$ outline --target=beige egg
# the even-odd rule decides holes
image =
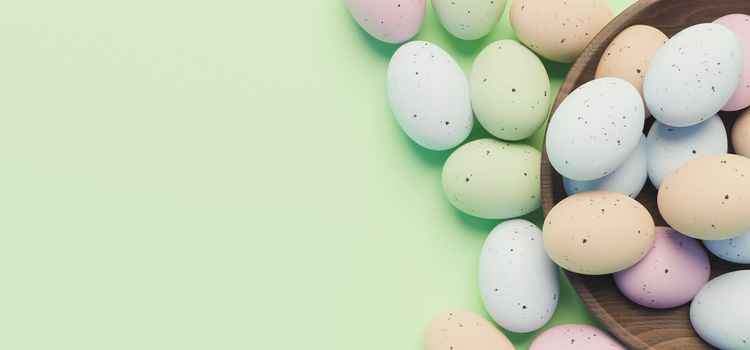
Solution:
[[[635,25],[625,29],[612,40],[605,50],[597,66],[595,78],[610,77],[616,77],[627,81],[637,88],[643,98],[643,83],[647,68],[655,54],[666,42],[668,38],[664,33],[653,27],[645,25]],[[646,110],[646,116],[650,115],[650,111]]]
[[[499,331],[495,326],[483,318],[471,312],[459,310],[455,310],[436,316],[429,324],[426,331],[424,341],[424,350],[431,350],[515,350],[513,345],[504,334]]]
[[[736,120],[732,130],[731,140],[735,153],[742,156],[750,158],[750,109],[746,109]]]
[[[750,231],[750,159],[732,154],[721,154],[700,157],[686,162],[666,176],[660,188],[657,199],[659,211],[669,225],[683,234],[700,239],[712,240],[729,239]]]
[[[655,224],[648,210],[634,199],[619,193],[598,191],[577,194],[566,198],[557,204],[549,213],[544,221],[543,234],[545,249],[552,260],[563,268],[578,273],[592,275],[608,274],[623,270],[633,265],[646,255],[655,240]]]
[[[511,24],[519,40],[525,45],[540,55],[551,60],[561,62],[573,62],[582,52],[595,36],[613,17],[611,10],[605,0],[514,0],[511,5],[510,14]]]

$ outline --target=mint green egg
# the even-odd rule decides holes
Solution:
[[[489,138],[477,140],[464,144],[453,152],[446,161],[442,174],[442,184],[444,193],[451,204],[466,214],[486,219],[504,219],[522,216],[539,208],[541,204],[540,173],[541,153],[533,147],[523,144],[511,143]]]
[[[478,121],[488,132],[499,138],[512,141],[527,138],[542,126],[548,115],[552,98],[549,77],[541,61],[534,53],[518,42],[511,40],[500,40],[491,44],[481,51],[475,61],[471,71],[469,80],[472,106]]]

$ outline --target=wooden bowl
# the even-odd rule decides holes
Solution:
[[[691,327],[689,316],[689,305],[666,310],[647,309],[626,299],[618,290],[611,275],[597,276],[581,275],[566,271],[567,276],[578,294],[596,317],[616,336],[629,347],[636,349],[711,349],[712,347],[700,339]],[[568,94],[577,87],[593,79],[598,62],[606,47],[617,34],[631,25],[644,24],[658,28],[670,37],[686,27],[700,23],[711,22],[724,15],[735,13],[750,13],[750,0],[641,0],[626,10],[605,27],[593,40],[572,67],[558,94],[553,107],[553,112]],[[544,215],[548,213],[555,204],[566,197],[561,176],[552,167],[544,149],[541,175]],[[649,210],[658,226],[667,226],[657,208],[656,200],[657,190],[648,182],[637,199]],[[711,259],[712,277],[739,269],[748,269],[747,265],[734,264],[722,261],[710,255]],[[737,113],[722,113],[722,117],[729,132]],[[648,118],[644,132],[653,124],[653,118]]]

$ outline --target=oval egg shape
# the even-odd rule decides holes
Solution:
[[[633,265],[646,255],[653,243],[655,234],[655,225],[650,213],[640,203],[629,197],[615,192],[585,192],[565,198],[554,206],[545,219],[543,233],[545,249],[552,260],[563,268],[576,273],[591,275],[599,275],[612,273],[623,270]]]
[[[745,111],[737,118],[733,127],[731,136],[734,152],[739,155],[750,158],[750,109]]]
[[[554,61],[568,63],[573,62],[579,56],[594,37],[613,17],[611,10],[605,0],[516,0],[511,2],[510,17],[511,25],[518,38],[523,44],[543,57]]]
[[[736,111],[750,106],[750,16],[743,14],[732,14],[721,17],[713,22],[723,25],[733,31],[740,41],[743,54],[743,68],[741,73],[740,82],[736,90],[728,102],[722,109],[726,111]]]
[[[541,230],[528,220],[516,219],[503,222],[495,227],[485,241],[480,255],[478,276],[480,292],[485,307],[493,319],[502,327],[515,333],[525,333],[539,329],[549,321],[556,309],[559,293],[559,280],[557,267],[545,253]]]
[[[621,166],[635,149],[640,141],[644,124],[644,107],[639,93],[630,83],[618,78],[600,78],[584,84],[573,91],[561,103],[550,120],[545,143],[547,152],[551,165],[563,176],[574,180],[585,181],[592,180],[608,175]]]
[[[746,349],[750,347],[750,303],[747,302],[747,298],[750,293],[750,270],[741,270],[728,273],[715,278],[707,283],[696,296],[690,306],[690,321],[697,334],[708,343],[720,349]]]
[[[424,338],[424,350],[443,350],[447,349],[460,350],[514,350],[514,347],[507,337],[503,334],[493,325],[483,318],[471,312],[460,310],[455,310],[438,315],[428,324]]]
[[[647,142],[648,168],[648,176],[653,185],[658,189],[663,181],[665,176],[681,165],[688,161],[705,155],[724,154],[728,152],[728,144],[726,128],[719,116],[715,115],[703,123],[688,127],[673,127],[655,121],[648,133]]]
[[[750,232],[746,233],[736,237],[723,240],[704,240],[703,242],[707,249],[714,255],[726,261],[741,264],[750,264]]]
[[[710,263],[707,255],[697,240],[683,235],[673,229],[666,227],[656,227],[656,239],[651,249],[643,259],[628,269],[615,273],[614,277],[617,287],[628,299],[642,306],[659,309],[676,307],[690,302],[710,277]]]
[[[394,54],[388,66],[387,77],[387,92],[391,108],[400,126],[411,139],[423,147],[433,150],[446,150],[457,146],[467,138],[473,126],[473,117],[470,101],[468,82],[462,70],[449,54],[434,44],[422,41],[413,41],[401,46]]]
[[[511,40],[500,40],[489,45],[478,55],[472,68],[469,79],[472,106],[478,121],[488,132],[501,139],[514,141],[527,138],[536,132],[546,120],[549,111],[551,98],[550,81],[544,66],[536,55],[518,42]]]
[[[648,108],[654,117],[662,123],[670,126],[683,127],[695,125],[713,116],[727,103],[734,93],[738,85],[742,68],[742,49],[736,36],[730,29],[718,24],[703,23],[686,28],[671,38],[654,56],[646,73],[644,84],[644,97]]]
[[[688,236],[699,239],[716,240],[732,238],[750,231],[750,159],[732,154],[704,156],[688,161],[666,176],[658,192],[657,203],[661,215],[671,227]]]
[[[460,39],[467,40],[474,40],[485,36],[491,32],[497,24],[505,8],[506,0],[463,0],[459,1],[453,0],[432,0],[432,5],[439,20],[445,29],[454,36]]]
[[[647,179],[647,164],[646,141],[645,136],[641,135],[641,139],[637,147],[626,160],[622,166],[608,175],[598,179],[587,181],[579,181],[566,178],[563,178],[563,183],[566,194],[571,195],[578,193],[594,191],[605,191],[621,193],[635,199],[643,188]]]
[[[536,338],[530,345],[529,350],[563,350],[567,349],[574,350],[627,350],[617,340],[605,332],[599,329],[589,325],[579,324],[563,324],[551,328],[545,331]]]
[[[387,43],[402,43],[414,37],[418,32],[424,19],[426,7],[426,0],[414,0],[410,1],[396,0],[346,0],[347,6],[354,19],[368,34],[377,39]]]
[[[466,214],[488,219],[505,219],[525,215],[541,207],[540,167],[541,155],[539,151],[529,145],[508,143],[493,139],[481,139],[464,144],[453,152],[445,162],[442,173],[442,184],[445,195],[451,204]]]
[[[653,27],[645,25],[634,25],[625,29],[612,40],[603,53],[596,70],[595,78],[610,77],[616,77],[627,81],[633,85],[643,97],[643,83],[646,72],[652,59],[658,51],[666,42],[668,38],[664,33]],[[645,109],[645,116],[651,115],[649,111]]]

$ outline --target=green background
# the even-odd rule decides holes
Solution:
[[[357,27],[340,0],[300,1],[219,0],[215,1],[142,0],[124,1],[81,0],[59,1],[24,0],[0,2],[0,327],[0,349],[421,349],[423,328],[433,315],[452,308],[465,308],[485,316],[477,289],[476,264],[482,241],[497,221],[475,219],[459,213],[444,200],[440,184],[441,165],[449,153],[421,150],[402,133],[389,111],[385,91],[385,67],[397,46],[378,43]],[[513,37],[506,15],[490,36],[474,42],[461,42],[442,29],[430,8],[418,38],[435,42],[453,55],[467,73],[477,52],[496,39]],[[569,322],[594,322],[567,285],[551,325]],[[556,89],[569,66],[545,62]],[[524,350],[535,334],[508,336]],[[611,0],[617,13],[633,0]],[[470,139],[488,135],[477,126]],[[540,133],[528,142],[540,146]],[[539,211],[529,217],[539,223]]]

